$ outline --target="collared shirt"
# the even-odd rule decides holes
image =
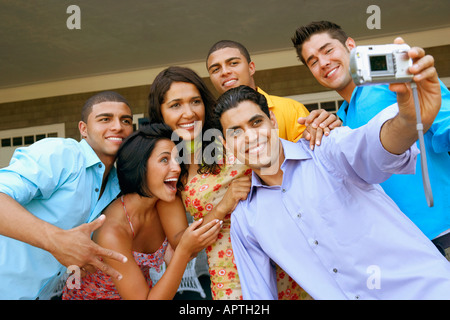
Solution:
[[[434,202],[434,207],[428,207],[423,186],[421,162],[417,161],[415,175],[394,175],[381,184],[382,188],[396,203],[403,212],[431,239],[450,229],[450,157],[449,153],[450,149],[450,92],[441,81],[441,87],[442,101],[441,108],[431,127],[424,135],[426,153],[429,173]],[[373,86],[355,87],[349,104],[345,100],[337,114],[342,120],[344,125],[353,128],[357,128],[365,124],[384,108],[396,102],[396,96],[394,92],[390,91],[387,85],[377,85]]]
[[[78,142],[72,139],[50,138],[39,141],[28,147],[16,149],[9,166],[0,170],[0,192],[9,195],[35,216],[62,229],[69,229],[91,221],[98,217],[102,210],[119,194],[119,186],[115,168],[111,169],[105,189],[100,199],[101,184],[105,167],[93,150],[85,140]],[[0,235],[0,299],[49,299],[53,293],[59,278],[67,270],[48,252],[19,241]]]
[[[280,138],[290,141],[297,142],[305,129],[305,125],[300,125],[297,121],[299,117],[308,117],[309,112],[304,105],[292,99],[270,95],[264,92],[261,88],[257,87],[257,91],[265,96],[269,107],[269,110],[273,112],[277,121],[279,133],[278,134]]]
[[[368,125],[355,130],[344,127],[333,130],[329,137],[325,138],[320,146],[311,151],[307,142],[302,139],[297,144],[282,140],[285,158],[281,166],[283,178],[281,186],[268,186],[253,172],[252,187],[247,199],[239,203],[231,217],[231,239],[242,287],[244,299],[277,299],[276,280],[273,261],[286,272],[315,299],[450,299],[450,265],[431,242],[398,208],[376,183],[383,181],[393,172],[407,174],[414,172],[418,150],[415,145],[401,155],[393,155],[383,148],[379,139],[380,126],[397,111],[390,108],[371,121]]]

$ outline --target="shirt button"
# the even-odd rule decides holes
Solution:
[[[286,191],[285,187],[284,189],[283,187],[282,192],[285,193]]]
[[[319,244],[317,240],[314,240],[313,244],[314,242],[314,245],[318,245]]]
[[[355,299],[359,299],[360,297],[361,296],[357,295],[356,294]]]
[[[99,164],[98,167],[101,168],[102,168],[102,164]]]
[[[301,212],[300,214],[299,212],[297,215],[298,218],[301,218],[302,216]]]
[[[99,192],[99,189],[97,188],[95,188],[95,192]]]
[[[337,273],[338,271],[335,267],[333,270],[334,273]]]

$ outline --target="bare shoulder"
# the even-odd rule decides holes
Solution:
[[[117,249],[118,246],[122,247],[128,243],[132,244],[132,237],[130,227],[126,219],[126,216],[122,205],[120,199],[116,199],[105,209],[104,213],[106,218],[104,223],[99,229],[94,232],[93,238],[95,242],[104,247],[112,249]]]

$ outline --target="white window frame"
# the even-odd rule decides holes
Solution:
[[[305,105],[318,103],[318,109],[322,109],[321,104],[325,102],[330,102],[334,101],[336,107],[335,111],[330,112],[336,113],[342,103],[338,103],[344,99],[335,91],[324,91],[315,93],[305,94],[286,96],[286,98],[290,98],[299,102]],[[448,89],[450,86],[450,77],[445,77],[440,79]]]
[[[335,102],[335,110],[328,110],[333,113],[336,113],[341,103],[338,101],[342,101],[343,99],[337,92],[333,91],[325,91],[321,92],[306,94],[288,96],[286,97],[297,101],[305,105],[314,104],[318,104],[318,109],[322,109],[322,104],[324,103]]]
[[[20,147],[26,146],[31,144],[25,144],[25,137],[33,136],[33,143],[36,142],[36,136],[43,135],[45,138],[50,137],[65,137],[65,123],[59,123],[57,124],[47,125],[41,126],[29,127],[17,129],[13,129],[0,131],[0,168],[8,165],[13,154],[16,149]],[[6,147],[2,147],[2,139],[11,139],[11,146]],[[13,138],[19,138],[20,136],[22,139],[22,144],[14,146],[13,143]]]

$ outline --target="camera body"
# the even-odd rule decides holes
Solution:
[[[407,54],[410,48],[407,44],[388,44],[384,45],[378,45],[358,46],[353,49],[350,54],[350,72],[354,82],[357,86],[361,86],[375,84],[397,83],[412,82],[413,75],[408,72],[408,68],[412,65],[412,61]]]

